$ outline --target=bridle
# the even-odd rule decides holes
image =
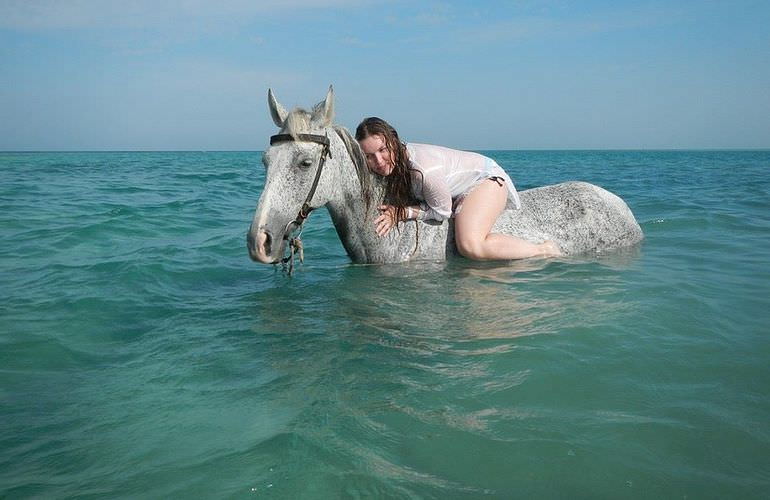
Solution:
[[[298,134],[294,135],[286,134],[278,134],[270,137],[270,146],[282,142],[313,142],[323,146],[315,176],[313,182],[306,198],[295,219],[288,223],[284,231],[283,239],[288,240],[289,244],[290,255],[282,259],[282,263],[286,270],[286,263],[289,262],[288,273],[290,277],[293,271],[294,255],[298,250],[300,256],[300,262],[304,261],[302,243],[300,239],[302,226],[310,214],[316,207],[312,207],[310,204],[317,188],[322,171],[327,158],[332,157],[328,135],[304,134]],[[301,232],[295,237],[290,237],[288,229],[294,223],[294,229],[299,228]]]
[[[315,207],[311,207],[310,204],[316,190],[326,159],[332,157],[330,149],[330,143],[328,135],[302,134],[296,134],[296,136],[288,134],[277,134],[270,137],[270,146],[282,142],[313,142],[323,146],[316,174],[308,194],[297,216],[294,221],[297,227],[301,226]]]

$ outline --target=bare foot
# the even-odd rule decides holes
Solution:
[[[540,245],[543,252],[541,255],[544,257],[558,257],[563,255],[563,254],[557,244],[552,240],[547,240]]]

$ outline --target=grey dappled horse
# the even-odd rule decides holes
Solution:
[[[384,179],[369,171],[357,142],[345,128],[333,124],[334,97],[331,86],[325,99],[309,111],[296,109],[288,114],[269,89],[268,98],[270,113],[280,132],[271,138],[271,144],[262,157],[267,170],[266,181],[247,238],[249,254],[253,260],[264,263],[277,263],[282,259],[287,241],[314,208],[326,206],[345,250],[354,263],[393,263],[411,260],[444,260],[449,255],[457,255],[453,235],[453,221],[407,221],[382,238],[375,234],[373,220],[378,214],[377,207],[383,199]],[[615,195],[597,186],[583,182],[565,183],[520,191],[521,209],[503,211],[493,228],[493,232],[509,234],[534,242],[553,239],[565,255],[602,253],[636,244],[643,239],[643,233],[626,203]]]

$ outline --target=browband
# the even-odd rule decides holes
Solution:
[[[297,134],[296,137],[289,134],[278,134],[270,137],[270,144],[271,146],[278,142],[295,141],[303,141],[314,142],[328,147],[330,143],[328,137],[324,135],[306,134]]]

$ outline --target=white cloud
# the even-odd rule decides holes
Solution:
[[[477,26],[466,32],[462,38],[466,40],[476,40],[486,42],[495,42],[513,40],[561,38],[646,28],[676,23],[681,18],[680,13],[670,10],[632,8],[572,17],[536,16],[525,16],[503,20],[483,26]]]
[[[166,1],[148,0],[119,1],[109,0],[6,0],[0,3],[0,27],[33,31],[59,29],[106,28],[113,27],[134,28],[160,26],[171,22],[175,24],[189,22],[198,26],[221,22],[244,23],[252,21],[256,16],[308,9],[358,8],[373,3],[365,0],[281,0],[271,1],[237,0],[216,1],[200,0],[170,0]]]
[[[237,39],[253,47],[266,45],[270,40],[259,30],[259,26],[268,26],[264,21],[269,17],[279,17],[282,22],[290,23],[294,16],[301,17],[304,23],[314,13],[330,10],[344,11],[368,5],[377,0],[288,0],[266,1],[242,0],[213,1],[207,0],[127,0],[120,2],[112,0],[0,0],[0,29],[69,37],[81,44],[105,48],[117,56],[139,57],[167,53],[170,49],[203,40],[232,41]]]
[[[377,46],[372,42],[364,41],[357,37],[350,36],[346,36],[339,39],[339,42],[346,45],[357,47],[372,47]]]

